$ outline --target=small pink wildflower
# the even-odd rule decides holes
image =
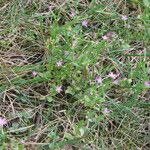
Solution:
[[[88,20],[84,20],[83,22],[82,20],[82,26],[84,27],[88,27]]]
[[[126,15],[121,15],[121,19],[125,21],[128,20],[128,16]]]
[[[58,61],[57,63],[56,61],[56,66],[59,67],[60,67],[64,64],[63,63],[62,61]]]
[[[113,73],[114,72],[110,72],[108,75],[108,77],[113,78],[111,79],[115,79],[119,76],[118,75]]]
[[[106,35],[105,35],[103,36],[102,37],[103,40],[108,40],[110,38]]]
[[[112,31],[108,32],[106,35],[110,38],[112,38],[116,37],[116,33],[114,32],[110,32]]]
[[[119,84],[119,80],[117,79],[113,81],[113,84],[118,85]]]
[[[150,81],[145,81],[144,84],[147,88],[150,88]]]
[[[7,124],[7,122],[5,118],[0,117],[0,127],[2,127]]]
[[[48,6],[48,10],[51,12],[54,7],[55,6],[50,6],[52,5]]]
[[[59,94],[62,90],[62,86],[57,86],[56,89],[56,90]]]
[[[72,47],[75,48],[77,44],[77,40],[73,40],[72,43]]]
[[[75,12],[73,11],[72,11],[69,13],[70,17],[74,17],[75,16]]]
[[[38,73],[35,71],[33,71],[32,74],[33,77],[37,76]]]
[[[102,83],[102,78],[99,76],[98,75],[95,79],[96,82],[100,84]]]
[[[110,112],[111,111],[107,108],[104,108],[103,113],[103,114],[108,115]]]
[[[25,144],[25,141],[23,140],[20,141],[21,144]]]
[[[64,51],[64,55],[67,56],[69,55],[69,52],[68,51]]]

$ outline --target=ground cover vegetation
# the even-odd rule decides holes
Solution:
[[[0,85],[0,149],[4,150],[8,149],[13,150],[81,150],[148,150],[150,147],[150,88],[150,0],[0,0]]]

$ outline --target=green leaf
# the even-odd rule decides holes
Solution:
[[[80,128],[79,131],[80,131],[80,135],[83,136],[84,134],[84,128]]]
[[[50,96],[47,97],[48,102],[52,102],[53,100],[54,99]]]
[[[71,140],[75,139],[74,138],[70,133],[65,133],[65,135],[64,135],[66,139]]]
[[[146,7],[150,7],[150,0],[143,0],[143,2]]]

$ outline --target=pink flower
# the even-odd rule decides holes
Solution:
[[[119,84],[119,80],[117,79],[113,81],[113,84],[118,85]]]
[[[5,118],[0,117],[0,127],[2,127],[7,124],[7,122]]]
[[[108,78],[109,77],[113,79],[116,79],[118,76],[118,74],[113,74],[115,73],[111,72],[108,74]]]
[[[144,84],[147,88],[150,88],[150,81],[145,81]]]
[[[67,56],[69,55],[69,52],[68,51],[64,51],[64,55]]]
[[[98,75],[95,79],[96,82],[100,84],[102,83],[102,78],[99,76]]]
[[[51,12],[54,7],[55,6],[50,6],[52,5],[48,6],[48,10]]]
[[[82,26],[84,27],[88,27],[88,20],[84,20],[83,22],[82,20]]]
[[[73,11],[72,11],[69,13],[70,17],[74,17],[75,16],[75,12]]]
[[[121,15],[121,19],[125,21],[128,20],[128,16],[126,15]]]
[[[111,32],[111,31],[106,34],[109,38],[113,38],[117,35],[116,34],[115,32]]]
[[[110,38],[106,35],[105,35],[103,36],[102,37],[103,40],[108,40]]]
[[[62,90],[62,86],[57,86],[56,89],[56,90],[59,94]]]
[[[77,44],[77,40],[73,40],[72,43],[72,47],[75,48]]]
[[[33,71],[32,74],[33,77],[37,76],[38,73],[35,71]]]
[[[104,108],[103,113],[103,114],[108,115],[110,112],[111,111],[107,108]]]
[[[56,61],[56,66],[59,67],[60,67],[64,64],[63,63],[62,61],[58,61],[57,63]]]

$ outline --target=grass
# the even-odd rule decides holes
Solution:
[[[40,0],[33,1],[27,0],[0,0],[1,23],[0,48],[0,117],[7,119],[7,124],[0,128],[0,149],[27,150],[44,150],[48,149],[53,150],[134,150],[148,150],[150,146],[150,138],[149,134],[150,128],[150,118],[149,114],[150,106],[150,89],[144,83],[150,80],[150,30],[149,26],[150,20],[150,4],[148,0],[134,0],[128,1],[124,0],[112,0],[108,1],[88,0],[63,1],[57,0],[53,1],[47,0],[44,1]],[[83,20],[87,21],[87,27],[81,24]],[[127,15],[127,20],[122,19],[123,15]],[[105,40],[103,36],[109,38]],[[113,72],[112,76],[109,75]]]

